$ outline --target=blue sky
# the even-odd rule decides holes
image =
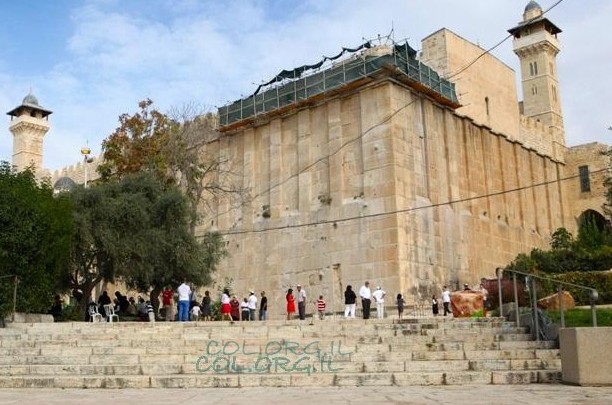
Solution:
[[[388,34],[393,26],[396,40],[406,39],[418,50],[422,38],[443,26],[486,49],[507,36],[506,30],[521,20],[526,0],[386,0],[377,2],[356,0],[249,0],[237,1],[175,0],[4,0],[0,12],[0,108],[4,113],[17,106],[31,88],[42,106],[54,112],[50,119],[51,128],[45,139],[44,167],[55,169],[78,162],[80,148],[87,143],[98,155],[101,141],[116,128],[118,114],[135,111],[139,100],[151,98],[162,111],[193,103],[204,111],[252,93],[258,84],[271,78],[280,70],[319,61],[323,55],[335,54],[343,46],[350,47],[361,43],[363,39]],[[612,80],[612,36],[608,32],[609,18],[612,14],[612,0],[565,0],[546,16],[564,30],[559,36],[563,48],[557,60],[568,145],[595,141],[610,143]],[[0,131],[0,160],[11,160],[12,137],[8,129],[9,117],[5,116],[4,126]],[[494,51],[495,55],[517,71],[518,63],[510,39]],[[545,10],[554,0],[539,0]]]

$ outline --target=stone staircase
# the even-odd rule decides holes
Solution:
[[[402,320],[352,320],[240,322],[142,323],[69,323],[11,324],[0,332],[0,388],[52,387],[57,388],[146,388],[282,386],[389,386],[473,384],[518,384],[559,382],[561,375],[560,355],[553,342],[533,341],[527,330],[500,318],[456,319],[440,317]]]

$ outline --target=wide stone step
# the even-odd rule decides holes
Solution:
[[[324,386],[456,384],[518,384],[559,381],[561,368],[559,352],[553,342],[532,341],[527,329],[498,318],[474,319],[409,319],[401,322],[386,320],[330,320],[322,322],[278,321],[265,322],[115,323],[82,323],[21,325],[0,330],[0,387],[75,387],[142,388],[163,387]]]
[[[553,371],[457,371],[449,372],[424,372],[368,373],[363,374],[349,373],[325,373],[315,374],[299,373],[275,374],[189,375],[139,375],[111,376],[105,375],[97,376],[68,376],[56,375],[0,376],[0,388],[186,388],[241,387],[267,386],[274,387],[331,386],[401,386],[428,385],[515,384],[559,382],[561,372]]]

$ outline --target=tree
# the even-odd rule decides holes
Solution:
[[[550,246],[551,245],[552,250],[570,249],[573,243],[574,243],[573,236],[567,229],[562,227],[557,229],[552,235]]]
[[[83,291],[84,296],[89,297],[94,286],[102,280],[112,282],[118,278],[124,280],[128,286],[143,292],[151,292],[151,301],[157,309],[159,293],[165,285],[181,283],[185,279],[199,287],[210,282],[210,276],[225,253],[220,234],[208,234],[199,241],[194,236],[189,225],[190,207],[186,198],[176,186],[164,184],[151,173],[144,172],[125,176],[118,181],[103,182],[86,189],[78,186],[72,193],[75,228],[73,235],[72,270],[72,286]],[[84,310],[85,303],[81,303],[80,309]]]
[[[610,222],[612,219],[612,175],[610,175],[610,170],[612,167],[612,148],[608,148],[603,154],[607,155],[608,159],[608,172],[604,178],[605,196],[605,201],[603,207],[604,212]]]
[[[72,225],[70,203],[68,199],[62,196],[54,197],[51,186],[45,182],[38,183],[32,168],[17,173],[7,162],[1,162],[0,167],[0,276],[17,275],[19,280],[17,299],[17,311],[26,312],[47,312],[61,281],[64,277],[69,258],[70,237]],[[0,283],[0,318],[12,311],[13,285],[8,277],[4,277]]]
[[[191,209],[190,226],[193,232],[198,221],[212,211],[214,203],[221,199],[229,200],[231,206],[241,205],[248,197],[247,189],[242,185],[242,174],[233,170],[229,159],[210,150],[210,145],[219,140],[219,133],[215,130],[216,120],[213,114],[200,114],[194,106],[186,106],[181,109],[174,109],[169,116],[152,107],[153,102],[149,99],[139,102],[139,111],[132,115],[124,114],[119,117],[119,126],[102,144],[104,163],[97,168],[103,180],[120,178],[131,173],[147,171],[152,173],[166,185],[178,185],[187,196]]]
[[[599,229],[593,221],[587,219],[580,224],[577,238],[574,240],[571,234],[564,228],[559,228],[553,233],[551,243],[551,250],[544,250],[536,248],[532,249],[529,255],[519,254],[508,267],[515,270],[531,272],[538,271],[549,274],[585,271],[598,271],[607,270],[612,267],[612,249],[610,232],[608,228]]]

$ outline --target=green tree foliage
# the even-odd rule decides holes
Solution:
[[[70,238],[72,224],[70,201],[61,195],[54,199],[52,188],[46,182],[38,183],[32,169],[27,169],[21,172],[15,172],[7,162],[1,162],[0,167],[0,276],[17,275],[19,278],[17,300],[17,312],[47,312],[60,283],[64,276],[69,261]],[[0,317],[12,311],[13,289],[13,278],[4,276],[0,281]]]
[[[612,269],[612,248],[610,232],[608,228],[599,229],[592,220],[586,219],[579,228],[578,237],[574,240],[569,232],[565,228],[560,228],[553,233],[551,244],[551,250],[547,251],[535,248],[528,254],[519,254],[508,267],[519,271],[530,272],[534,271],[551,274],[586,271],[600,271]]]
[[[104,163],[97,168],[103,180],[117,179],[129,174],[144,171],[150,172],[166,185],[178,185],[187,196],[191,209],[190,225],[193,231],[199,219],[198,212],[204,215],[208,214],[215,203],[224,200],[231,206],[241,205],[248,196],[246,189],[242,186],[242,174],[233,170],[229,159],[216,153],[216,148],[211,148],[214,153],[208,153],[207,145],[219,140],[219,135],[215,128],[215,117],[211,114],[198,114],[193,107],[187,106],[180,110],[176,110],[167,115],[154,108],[152,101],[147,99],[139,103],[139,111],[132,115],[124,114],[119,117],[119,126],[102,144]]]
[[[195,238],[189,225],[190,206],[185,196],[174,186],[163,184],[153,174],[144,172],[125,176],[118,181],[103,182],[86,189],[81,187],[75,189],[72,193],[75,230],[73,234],[72,271],[71,280],[73,288],[81,289],[86,297],[90,296],[93,287],[101,280],[112,282],[119,277],[129,286],[143,292],[151,292],[151,302],[157,307],[159,294],[165,285],[176,285],[185,280],[197,286],[208,284],[212,273],[225,253],[223,241],[219,234],[207,234],[199,240]],[[80,303],[83,311],[85,303]]]
[[[603,205],[603,209],[609,221],[612,221],[612,176],[609,174],[612,167],[612,148],[607,148],[609,149],[603,153],[608,156],[608,173],[604,178],[605,197],[605,201]]]

